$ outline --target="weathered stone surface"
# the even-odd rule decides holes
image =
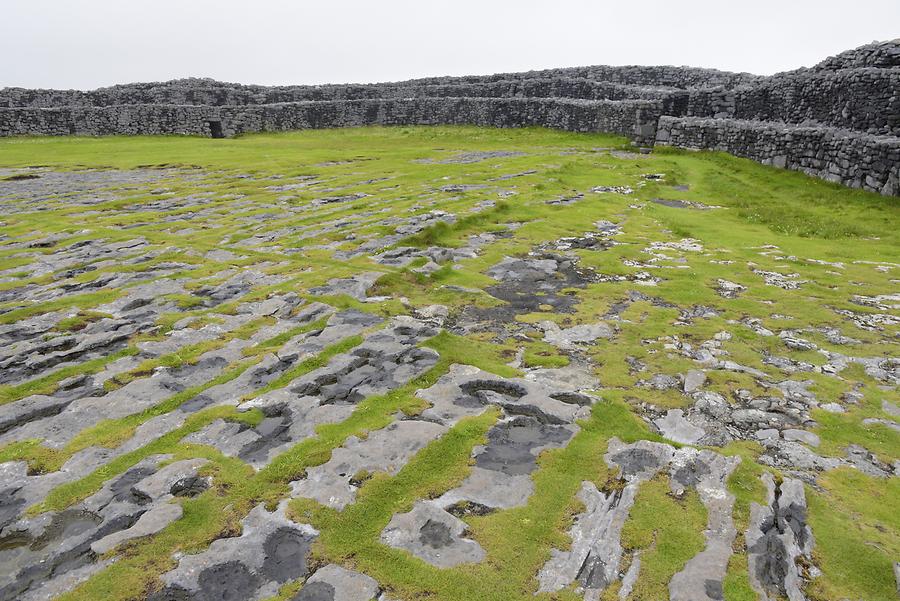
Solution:
[[[112,533],[90,544],[90,548],[94,553],[103,554],[115,549],[121,543],[137,538],[154,534],[161,531],[171,523],[179,519],[183,513],[181,505],[168,503],[153,508],[142,514],[134,525],[126,529]]]
[[[332,563],[319,569],[307,579],[300,592],[292,598],[292,601],[371,601],[378,595],[379,587],[376,581],[370,577],[360,573],[345,569]]]
[[[147,167],[122,172],[24,167],[0,168],[0,332],[0,480],[0,601],[52,599],[99,575],[85,590],[97,591],[109,566],[125,561],[147,571],[147,591],[155,601],[265,600],[286,584],[301,599],[383,594],[361,569],[408,596],[444,596],[429,583],[397,580],[403,562],[483,563],[475,570],[493,584],[490,550],[528,544],[529,527],[495,530],[536,502],[559,524],[575,498],[545,504],[556,468],[580,477],[564,489],[586,505],[569,524],[572,545],[530,550],[552,559],[518,592],[574,590],[588,599],[641,595],[649,570],[673,554],[666,523],[644,549],[625,548],[621,534],[646,482],[689,511],[707,511],[696,557],[680,557],[666,586],[671,599],[722,601],[726,565],[751,559],[766,597],[784,597],[821,577],[809,594],[835,583],[834,540],[819,548],[823,575],[805,550],[795,555],[798,581],[791,581],[778,538],[806,519],[793,509],[801,481],[814,511],[831,511],[859,522],[861,533],[889,537],[889,524],[839,491],[861,473],[874,495],[900,473],[889,439],[900,430],[896,400],[900,361],[892,355],[900,296],[887,292],[899,266],[867,251],[886,248],[884,238],[855,237],[852,253],[838,244],[813,253],[810,241],[782,231],[774,244],[736,245],[704,226],[690,235],[664,223],[670,218],[724,220],[742,239],[765,231],[745,213],[668,197],[705,198],[710,189],[680,163],[712,159],[674,154],[649,172],[653,157],[606,148],[530,145],[523,156],[508,156],[495,145],[465,156],[438,135],[428,152],[399,156],[388,173],[354,133],[360,149],[321,147],[286,170],[249,163],[246,174],[208,154],[211,168]],[[730,120],[731,109],[698,88],[715,79],[736,90],[757,80],[672,70],[628,70],[570,72],[570,82],[529,77],[427,84],[448,93],[472,87],[520,96],[523,124],[546,117],[565,128],[608,118],[590,97],[583,104],[531,103],[529,93],[641,96],[640,101],[667,102],[672,90],[588,81],[592,74],[661,77],[681,86],[677,111],[703,110],[704,97]],[[734,532],[731,492],[760,470],[784,479],[755,525],[760,545],[748,551]],[[381,515],[372,535],[406,550],[381,550],[396,561],[376,570],[378,544],[344,553],[329,542],[308,559],[315,532],[294,520],[315,522],[333,543],[366,518]],[[435,105],[470,106],[494,125],[508,124],[497,104],[434,94]],[[756,466],[725,486],[737,460],[714,452],[729,445]],[[210,500],[225,518],[213,532],[192,527]],[[370,97],[344,115],[368,121],[390,104]],[[325,125],[339,113],[313,123],[287,123],[288,108],[274,110],[266,127]],[[656,121],[621,103],[621,123]],[[397,134],[414,141],[421,132],[379,130],[379,142]],[[412,111],[432,109],[405,97],[394,99]],[[813,305],[823,313],[810,324],[804,310]],[[573,167],[592,177],[557,178]],[[407,500],[383,514],[398,490]],[[422,466],[440,470],[421,483]],[[868,553],[886,557],[881,540]],[[885,590],[883,577],[863,583]],[[737,176],[756,177],[735,162]],[[651,442],[657,431],[672,444]]]
[[[674,575],[669,583],[669,593],[671,601],[719,601],[723,599],[724,582],[732,549],[732,545],[737,533],[732,520],[732,510],[735,498],[726,487],[727,479],[741,459],[733,457],[727,458],[708,451],[694,451],[690,449],[679,449],[670,469],[671,479],[670,484],[676,493],[690,487],[695,488],[707,510],[707,527],[704,533],[706,548],[687,562],[682,570]]]
[[[319,533],[308,525],[294,523],[285,517],[283,504],[274,512],[269,512],[261,505],[254,508],[242,522],[242,533],[238,536],[215,540],[205,552],[181,557],[177,567],[162,576],[165,587],[150,597],[154,601],[167,601],[174,598],[200,601],[213,598],[235,600],[259,599],[275,594],[281,584],[308,575],[307,560],[310,546]]]
[[[679,409],[668,410],[665,417],[655,420],[654,424],[658,427],[661,434],[670,440],[683,444],[695,444],[704,437],[705,433],[703,429],[694,425],[683,417],[684,412]]]
[[[438,567],[447,568],[466,563],[479,563],[485,558],[485,552],[477,542],[464,538],[466,527],[465,523],[442,509],[435,504],[427,501],[418,501],[409,513],[395,515],[381,534],[381,541],[388,546],[404,549],[423,560]]]
[[[666,445],[642,441],[628,447],[615,438],[609,442],[609,451],[605,458],[610,467],[619,468],[626,483],[621,489],[605,493],[598,491],[593,483],[583,482],[578,497],[586,506],[585,512],[580,515],[569,533],[572,538],[572,545],[569,551],[551,550],[551,557],[538,574],[539,592],[555,592],[576,582],[589,594],[601,592],[613,582],[619,579],[619,568],[624,550],[620,541],[622,529],[632,506],[641,481],[649,479],[666,466],[672,457],[673,449]]]
[[[748,567],[751,584],[763,600],[786,597],[791,601],[806,601],[802,590],[803,583],[796,561],[801,558],[810,564],[813,545],[812,534],[806,522],[806,501],[802,482],[790,478],[777,485],[769,474],[764,474],[763,479],[768,489],[768,506],[761,506],[755,503],[751,504],[750,524],[745,536],[748,553]]]
[[[606,324],[590,324],[561,329],[554,322],[542,322],[541,326],[544,330],[544,341],[548,342],[561,349],[566,350],[577,348],[578,344],[590,343],[600,338],[609,338],[613,336],[613,330]]]
[[[293,496],[312,498],[324,505],[338,509],[342,509],[354,500],[358,486],[353,482],[361,474],[368,475],[375,472],[384,472],[395,475],[413,455],[430,442],[441,436],[447,430],[443,426],[429,422],[414,420],[396,422],[383,429],[372,432],[363,440],[352,437],[341,447],[334,450],[328,463],[308,469],[306,479],[295,482],[293,486]]]

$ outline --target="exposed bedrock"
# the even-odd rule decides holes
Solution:
[[[159,469],[158,464],[172,456],[150,456],[109,482],[97,492],[72,508],[11,522],[0,533],[0,600],[32,600],[52,598],[104,568],[111,560],[102,559],[103,555],[125,542],[157,533],[182,516],[182,508],[176,497],[191,496],[203,492],[210,482],[197,474],[206,461],[202,459],[179,460]],[[183,485],[189,480],[192,484],[187,489]]]
[[[501,378],[471,366],[454,364],[432,387],[418,391],[417,395],[431,403],[431,407],[422,412],[421,419],[433,421],[432,427],[441,433],[464,417],[478,415],[492,405],[500,407],[505,415],[487,432],[486,443],[473,448],[471,472],[459,485],[447,491],[438,498],[418,501],[410,512],[395,515],[380,536],[384,544],[405,550],[435,566],[446,567],[483,561],[486,553],[477,542],[466,537],[466,524],[459,518],[471,514],[482,515],[493,511],[524,506],[534,491],[531,474],[538,469],[538,456],[545,450],[565,447],[580,430],[574,421],[587,416],[592,397],[579,391],[576,385],[563,383],[553,378],[553,373],[534,373],[532,380],[520,378]],[[406,421],[398,424],[415,424],[424,422]]]
[[[832,57],[811,68],[803,68],[767,77],[683,67],[598,66],[479,76],[431,78],[384,84],[312,86],[246,86],[201,79],[122,85],[90,91],[0,89],[0,136],[32,135],[185,134],[222,137],[248,132],[372,125],[459,124],[499,127],[543,126],[579,132],[609,132],[627,136],[640,145],[661,144],[719,150],[887,195],[900,195],[897,173],[900,115],[900,40],[870,44]]]
[[[807,510],[803,482],[793,479],[787,479],[777,484],[770,474],[765,474],[762,478],[768,489],[767,505],[751,504],[750,524],[745,536],[748,553],[748,567],[751,584],[763,601],[787,597],[791,601],[807,601],[802,589],[805,576],[813,569],[811,554],[814,542],[811,530],[806,521]]]
[[[642,484],[660,474],[667,474],[672,495],[679,496],[689,489],[696,490],[708,513],[705,548],[685,564],[669,583],[669,597],[676,601],[721,601],[724,581],[736,533],[732,518],[734,498],[726,489],[727,478],[739,462],[738,458],[723,456],[708,450],[699,451],[688,447],[677,449],[669,445],[647,441],[625,444],[613,437],[609,443],[605,460],[609,467],[619,469],[621,485],[601,492],[592,482],[583,482],[577,498],[585,505],[584,511],[577,515],[569,533],[572,543],[568,550],[551,549],[551,558],[538,573],[539,591],[546,592],[558,591],[573,584],[584,593],[586,599],[595,599],[614,582],[620,582],[619,597],[625,599],[640,571],[640,550],[626,551],[621,544],[622,530]]]
[[[266,598],[277,593],[280,586],[286,582],[307,576],[310,570],[307,562],[311,545],[319,534],[309,525],[295,523],[284,517],[284,503],[274,512],[269,512],[261,505],[254,508],[242,522],[242,531],[239,536],[217,539],[202,553],[182,556],[176,568],[161,576],[165,586],[148,598],[153,601],[243,601]]]

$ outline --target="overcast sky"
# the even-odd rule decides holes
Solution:
[[[0,86],[71,88],[87,89],[119,83],[197,76],[242,83],[297,84],[389,81],[425,76],[474,74],[596,64],[666,64],[700,66],[765,74],[814,64],[827,56],[873,41],[900,37],[900,0],[758,0],[738,3],[725,0],[448,0],[0,0]]]

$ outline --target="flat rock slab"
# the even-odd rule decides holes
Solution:
[[[329,280],[326,285],[310,289],[310,293],[319,296],[346,295],[358,300],[365,300],[367,296],[368,290],[372,288],[377,279],[384,275],[380,272],[367,272],[348,278],[337,278]]]
[[[359,475],[383,471],[393,476],[421,449],[444,434],[448,429],[444,426],[427,421],[407,420],[394,423],[383,429],[372,432],[363,440],[352,435],[342,447],[335,449],[330,460],[324,464],[307,470],[307,477],[293,484],[293,496],[311,498],[324,505],[341,510],[355,499],[357,487],[352,481]]]
[[[681,496],[687,488],[696,489],[708,512],[708,527],[704,533],[707,543],[705,549],[689,560],[669,583],[670,599],[682,601],[721,601],[724,580],[736,533],[731,516],[734,498],[727,490],[726,480],[740,459],[726,457],[710,451],[687,448],[675,449],[668,445],[643,440],[626,445],[614,437],[609,443],[605,460],[610,467],[618,468],[624,481],[621,488],[600,492],[592,482],[583,482],[578,497],[585,505],[585,511],[578,515],[569,533],[572,543],[568,550],[551,549],[551,558],[538,573],[539,592],[556,592],[575,583],[586,592],[586,599],[595,599],[614,582],[621,582],[620,591],[626,596],[640,575],[639,549],[632,554],[628,570],[623,575],[621,566],[625,559],[625,551],[620,541],[622,531],[641,484],[662,472],[668,474],[672,494]]]
[[[704,430],[696,426],[684,418],[684,412],[678,408],[667,411],[665,417],[654,420],[654,423],[664,437],[675,442],[683,444],[695,444],[703,438],[705,434]]]
[[[797,562],[803,557],[807,563],[811,563],[811,553],[814,543],[811,530],[806,522],[806,503],[803,483],[795,479],[786,479],[778,485],[767,472],[762,478],[767,488],[767,506],[751,503],[749,527],[745,534],[748,556],[748,570],[751,585],[763,600],[787,597],[791,601],[807,601],[802,589],[803,583]]]
[[[580,345],[591,343],[599,339],[607,339],[613,337],[614,331],[610,326],[604,323],[578,325],[563,329],[553,322],[547,321],[539,324],[544,331],[543,340],[563,350],[569,350],[576,349]]]
[[[261,599],[276,594],[281,584],[306,576],[308,572],[307,560],[310,547],[319,533],[310,526],[293,522],[284,516],[285,502],[274,512],[269,512],[261,505],[254,508],[241,523],[243,532],[238,536],[214,540],[205,552],[182,556],[176,568],[162,575],[164,588],[150,597],[151,601],[167,601],[171,599],[187,599],[199,601],[208,599],[247,600]]]
[[[669,583],[670,601],[721,601],[724,597],[724,585],[729,561],[732,554],[732,546],[737,533],[732,520],[734,497],[727,489],[727,479],[740,461],[738,457],[725,457],[707,450],[699,451],[683,447],[677,451],[670,470],[670,485],[677,494],[688,488],[695,488],[707,511],[707,527],[704,533],[706,544],[704,549],[688,561],[681,570],[673,576]]]
[[[480,563],[485,557],[485,552],[477,542],[463,538],[467,527],[465,523],[433,503],[426,501],[418,501],[410,512],[403,514],[395,514],[388,525],[381,533],[381,541],[389,546],[406,550],[424,561],[438,567],[447,568],[467,563]]]
[[[181,518],[183,511],[180,504],[167,503],[153,508],[141,515],[137,522],[129,528],[108,535],[99,540],[92,543],[90,547],[94,553],[103,554],[112,550],[120,544],[133,539],[158,533],[170,524]]]
[[[292,597],[291,601],[370,601],[376,598],[380,589],[377,582],[369,576],[343,568],[334,564],[329,564],[317,570],[307,580],[298,594]]]

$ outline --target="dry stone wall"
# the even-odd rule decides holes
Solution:
[[[716,150],[755,160],[762,163],[798,171],[830,181],[887,195],[900,195],[900,138],[880,136],[826,127],[791,125],[769,122],[665,116],[660,118],[657,134],[657,143],[686,148]]]
[[[661,66],[597,66],[478,76],[426,78],[386,84],[267,87],[226,83],[205,79],[121,85],[92,91],[0,89],[0,136],[32,135],[185,134],[219,137],[251,132],[367,125],[462,124],[502,127],[544,126],[579,132],[610,132],[627,136],[640,146],[659,144],[724,151],[887,195],[899,195],[896,148],[900,137],[900,40],[867,45],[824,60],[816,66],[766,77],[696,68]]]
[[[120,105],[105,107],[26,108],[0,110],[0,135],[37,135],[178,134],[211,135],[219,128],[224,136],[255,132],[371,125],[410,125],[462,124],[501,127],[544,126],[579,132],[610,132],[628,136],[645,143],[652,143],[663,107],[656,101],[600,101],[557,98],[422,98],[305,102],[236,106],[142,105]]]

